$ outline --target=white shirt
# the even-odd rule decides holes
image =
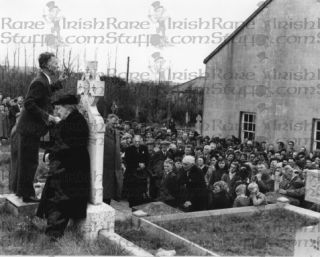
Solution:
[[[50,85],[52,84],[52,82],[50,76],[49,76],[43,71],[42,71],[45,76],[46,76],[48,80]]]

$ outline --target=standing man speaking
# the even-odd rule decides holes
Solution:
[[[53,82],[50,78],[58,72],[58,60],[53,53],[46,52],[41,54],[38,59],[40,70],[36,78],[31,82],[26,96],[20,118],[17,124],[17,146],[18,150],[17,163],[17,175],[13,185],[13,190],[17,196],[22,197],[24,202],[34,202],[38,201],[35,196],[35,192],[33,186],[34,177],[38,166],[38,160],[40,141],[40,137],[46,135],[50,123],[58,123],[60,119],[49,114],[50,111],[52,111],[51,98],[53,92],[62,88],[62,81],[66,79],[62,74],[57,81]]]

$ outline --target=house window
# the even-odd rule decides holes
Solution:
[[[313,122],[314,122],[313,125],[313,150],[320,149],[320,119],[314,119]]]
[[[243,141],[244,139],[253,140],[255,139],[256,125],[256,115],[255,113],[247,112],[241,112],[240,115],[241,119],[241,123],[240,132],[241,140]]]

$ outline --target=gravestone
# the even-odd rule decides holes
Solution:
[[[305,227],[298,231],[296,234],[294,253],[295,257],[301,256],[305,256],[316,257],[320,256],[320,224],[313,226]],[[316,204],[320,204],[320,171],[316,170],[307,170],[306,179],[305,196],[305,200]]]
[[[99,113],[96,106],[98,99],[104,95],[105,82],[101,81],[97,76],[97,62],[93,62],[87,62],[87,67],[82,79],[78,81],[77,88],[77,92],[81,99],[79,105],[80,109],[88,123],[90,132],[89,141],[89,150],[91,170],[91,189],[90,202],[87,208],[87,219],[80,221],[77,225],[77,229],[88,239],[94,239],[98,237],[98,232],[103,229],[114,233],[115,211],[111,206],[103,203],[103,189],[102,185],[103,169],[104,139],[105,126],[103,118]]]
[[[294,251],[294,257],[306,256],[311,257],[316,257],[320,256],[320,226],[319,224],[314,226],[305,227],[297,231],[295,240]]]
[[[195,129],[200,135],[201,133],[202,128],[201,130],[202,124],[202,118],[200,114],[198,116],[197,114],[196,121]]]
[[[320,204],[320,171],[318,170],[308,170],[306,176],[306,182],[305,199],[306,201],[311,202],[316,204]]]

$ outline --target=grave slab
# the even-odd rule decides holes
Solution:
[[[312,257],[316,257],[320,256],[320,224],[319,224],[315,226],[304,227],[296,233],[296,235],[294,253],[294,257],[307,256]]]
[[[23,199],[18,197],[14,194],[11,194],[6,196],[6,201],[5,205],[8,211],[14,215],[17,216],[21,215],[26,216],[33,216],[35,215],[39,204],[37,203],[26,203],[21,200]]]
[[[320,172],[317,170],[308,170],[307,172],[306,181],[305,200],[313,203],[320,204]]]
[[[195,256],[213,256],[218,257],[219,255],[209,250],[204,248],[199,245],[188,240],[159,226],[145,219],[141,218],[140,222],[140,227],[144,229],[149,234],[153,236],[155,236],[159,238],[159,240],[164,241],[174,242],[178,244],[182,244],[184,246]]]
[[[149,203],[133,207],[134,210],[139,210],[144,212],[148,215],[146,216],[155,216],[171,214],[179,213],[183,213],[183,212],[166,204],[162,202],[152,202],[150,203]]]
[[[101,230],[99,233],[99,237],[103,239],[108,241],[108,242],[124,249],[125,253],[130,256],[142,256],[150,257],[154,256],[140,247],[129,241],[119,235],[115,233],[110,232],[105,230]]]
[[[124,221],[128,219],[131,219],[132,215],[132,209],[128,206],[128,202],[124,201],[117,201],[111,200],[111,204],[109,205],[114,208],[116,213],[115,218],[116,221]]]

